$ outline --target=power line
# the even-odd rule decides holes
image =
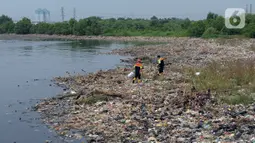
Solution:
[[[252,14],[252,4],[250,4],[250,14]]]
[[[61,7],[61,15],[63,23],[64,21],[64,15],[65,17],[64,12],[64,7]]]
[[[249,10],[248,5],[248,4],[246,4],[246,13],[248,13],[248,8]]]
[[[73,18],[76,19],[76,8],[74,8],[73,11]]]

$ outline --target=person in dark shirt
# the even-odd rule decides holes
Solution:
[[[160,55],[157,56],[158,60],[157,62],[158,66],[158,75],[162,75],[164,71],[164,65],[165,67],[164,58],[160,57]]]
[[[133,80],[133,82],[134,84],[137,79],[138,79],[138,83],[142,82],[141,81],[141,72],[143,68],[142,62],[141,59],[138,59],[135,65],[134,64],[135,72],[135,76]]]

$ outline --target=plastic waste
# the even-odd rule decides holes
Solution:
[[[253,143],[255,143],[255,137],[253,137],[253,139],[252,137],[250,141]]]
[[[231,142],[236,140],[236,142],[253,141],[254,129],[254,105],[245,106],[231,105],[225,109],[224,105],[218,104],[215,100],[214,94],[198,90],[191,93],[188,83],[185,83],[186,79],[183,74],[182,68],[183,64],[200,64],[197,60],[192,58],[196,53],[196,49],[186,50],[181,48],[189,46],[181,45],[169,44],[173,48],[156,47],[160,50],[155,50],[155,46],[152,46],[151,51],[160,51],[164,50],[172,55],[174,64],[170,67],[166,66],[164,78],[162,81],[153,77],[157,75],[157,67],[154,65],[145,64],[144,74],[142,78],[144,85],[140,86],[127,80],[127,77],[134,77],[134,70],[129,70],[117,69],[105,71],[101,71],[83,76],[67,77],[59,78],[59,81],[74,85],[74,91],[81,95],[80,100],[82,101],[90,97],[94,104],[87,104],[87,102],[77,103],[77,96],[69,96],[63,99],[55,99],[44,102],[37,107],[42,113],[43,120],[47,123],[51,124],[56,123],[59,128],[58,133],[68,128],[86,131],[85,136],[89,134],[92,141],[98,141],[102,135],[111,138],[106,138],[101,142],[145,142],[150,137],[155,137],[154,140],[165,142],[199,142],[200,139],[204,142],[211,142],[216,140],[216,142]],[[209,47],[212,54],[202,58],[206,61],[211,59],[210,56],[215,56],[219,49],[223,56],[234,51],[220,45],[221,49],[216,46],[205,43]],[[202,42],[192,39],[185,39],[190,42],[191,47],[199,47]],[[138,48],[135,50],[142,54],[150,52],[150,49]],[[78,110],[72,107],[78,105]],[[225,53],[222,49],[227,49]],[[93,92],[97,90],[101,92]],[[82,112],[76,112],[77,110]]]
[[[128,78],[132,78],[136,75],[135,74],[133,71],[128,74]]]
[[[148,137],[148,142],[151,143],[157,143],[159,142],[155,139],[157,138],[151,137],[149,139]]]
[[[204,129],[208,129],[212,127],[208,124],[204,124],[203,127]]]

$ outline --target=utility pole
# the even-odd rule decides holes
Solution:
[[[248,4],[246,4],[246,14],[248,14]]]
[[[47,12],[44,8],[43,13],[43,22],[46,22],[46,12]]]
[[[250,14],[252,14],[252,4],[250,4]]]
[[[65,17],[64,13],[64,9],[65,8],[61,7],[61,12],[62,22],[64,22],[64,15]]]
[[[76,8],[74,8],[73,11],[73,17],[76,21]]]
[[[51,15],[49,10],[48,15],[48,21],[50,22],[51,19]]]

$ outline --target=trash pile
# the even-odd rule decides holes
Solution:
[[[196,91],[195,87],[190,87],[183,74],[183,68],[186,66],[203,65],[208,61],[213,60],[223,60],[233,58],[245,58],[247,55],[254,56],[254,52],[248,50],[249,45],[241,49],[225,44],[218,47],[216,42],[210,42],[199,39],[179,39],[179,41],[169,41],[170,44],[157,46],[147,46],[136,48],[130,48],[114,51],[114,53],[126,54],[130,54],[135,57],[147,57],[150,61],[158,54],[165,53],[168,58],[166,63],[171,61],[172,65],[166,67],[164,77],[160,77],[156,76],[157,70],[155,65],[150,62],[143,63],[145,68],[142,77],[143,82],[138,84],[133,84],[128,75],[132,70],[128,68],[118,68],[104,71],[100,71],[86,75],[80,75],[65,77],[56,77],[55,81],[68,87],[71,92],[66,92],[62,95],[47,99],[35,106],[36,110],[41,113],[44,122],[48,124],[61,135],[66,136],[71,136],[78,139],[84,136],[90,142],[143,142],[152,141],[164,143],[175,142],[255,142],[255,104],[247,106],[241,105],[229,105],[219,104],[212,91]],[[206,46],[206,49],[200,49],[201,45]],[[77,132],[70,132],[70,130],[76,130]],[[224,51],[231,49],[230,51]]]
[[[246,40],[234,39],[213,39],[205,40],[198,38],[173,38],[167,40],[167,44],[151,45],[123,48],[125,49],[117,49],[107,54],[130,55],[134,57],[154,59],[159,54],[165,57],[167,62],[175,64],[179,66],[184,66],[182,65],[191,66],[203,66],[212,61],[223,60],[233,60],[233,58],[237,59],[246,58],[250,58],[254,56],[254,52],[251,49],[255,42],[253,39]]]

